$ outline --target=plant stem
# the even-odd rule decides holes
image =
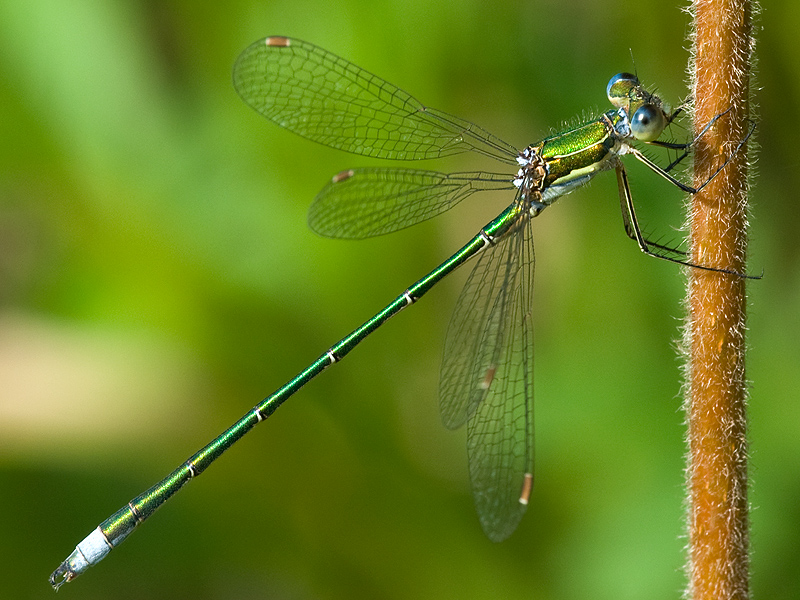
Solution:
[[[686,407],[689,429],[689,453],[687,475],[689,494],[688,598],[695,600],[743,600],[749,597],[749,541],[746,418],[745,343],[745,279],[727,274],[694,269],[689,273],[688,298],[689,315],[686,330],[688,398]],[[749,130],[749,82],[751,51],[751,3],[747,0],[694,0],[694,67],[695,131],[699,130],[715,116],[731,108],[698,142],[695,153],[695,186],[706,180]],[[747,151],[744,147],[705,189],[693,196],[689,214],[693,263],[745,272],[747,213]]]

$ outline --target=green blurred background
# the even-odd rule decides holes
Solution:
[[[611,74],[632,69],[674,103],[685,95],[688,16],[672,3],[604,1],[500,3],[416,0],[329,2],[319,0],[202,2],[97,0],[5,0],[0,6],[0,560],[0,598],[54,598],[46,577],[101,520],[156,481],[454,250],[509,201],[508,196],[474,199],[443,217],[397,234],[360,243],[317,238],[304,224],[307,205],[334,172],[372,161],[319,147],[269,124],[239,100],[229,81],[236,54],[257,38],[281,33],[312,41],[390,80],[429,104],[473,121],[520,147],[588,110],[606,110],[604,90]],[[445,330],[466,269],[366,341],[345,362],[308,386],[151,519],[134,537],[60,593],[74,599],[448,598],[673,599],[682,590],[684,430],[675,342],[681,335],[684,270],[643,256],[622,231],[614,176],[605,176],[546,211],[534,224],[537,242],[536,305],[537,481],[528,513],[512,539],[495,546],[480,531],[469,492],[464,432],[449,432],[440,425],[437,403],[438,370]],[[800,584],[800,404],[800,270],[798,266],[798,155],[788,108],[798,106],[800,5],[792,0],[774,0],[758,20],[759,154],[753,198],[751,272],[766,271],[763,281],[749,283],[753,585],[756,598],[795,598]],[[683,196],[645,169],[630,165],[632,184],[647,230],[679,239]],[[476,166],[463,156],[421,167],[455,170]]]

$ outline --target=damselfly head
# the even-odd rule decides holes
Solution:
[[[612,105],[619,109],[624,110],[628,118],[632,137],[643,142],[653,141],[658,138],[668,124],[668,118],[664,110],[663,104],[659,97],[647,91],[640,83],[636,75],[628,73],[619,73],[612,77],[607,86],[607,96]]]

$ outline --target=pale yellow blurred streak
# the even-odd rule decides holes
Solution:
[[[41,460],[89,465],[110,461],[117,450],[122,453],[134,445],[140,452],[143,448],[142,440],[162,440],[167,432],[176,440],[180,440],[182,431],[190,431],[199,424],[193,400],[204,387],[201,370],[193,358],[162,340],[136,333],[115,331],[18,311],[0,312],[0,457],[37,461]]]

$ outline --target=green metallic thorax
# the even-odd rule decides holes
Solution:
[[[566,186],[577,179],[588,178],[597,173],[613,166],[620,144],[618,134],[614,131],[614,126],[619,118],[616,111],[611,111],[602,118],[590,121],[572,129],[546,138],[533,148],[547,163],[548,172],[543,187]]]

